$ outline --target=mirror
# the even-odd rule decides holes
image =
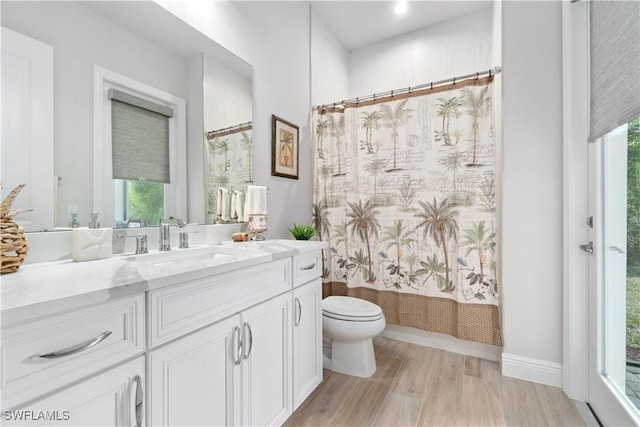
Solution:
[[[186,168],[170,178],[184,189],[183,200],[165,208],[164,216],[169,217],[181,210],[190,224],[210,222],[210,187],[227,183],[235,190],[247,185],[251,178],[251,159],[250,132],[235,146],[228,140],[226,149],[219,144],[214,157],[209,154],[209,132],[246,124],[252,122],[252,69],[250,65],[182,21],[155,2],[124,1],[50,2],[2,1],[1,25],[53,47],[53,173],[61,178],[54,190],[55,199],[50,206],[55,227],[67,227],[69,222],[67,212],[77,212],[79,226],[86,226],[95,205],[94,198],[114,199],[112,195],[94,193],[91,183],[95,180],[111,181],[111,176],[94,176],[94,66],[98,66],[172,94],[186,101],[186,151],[178,154],[185,157]],[[101,226],[114,226],[114,219],[100,216]],[[227,159],[221,169],[229,179],[221,178],[219,161],[226,153]]]

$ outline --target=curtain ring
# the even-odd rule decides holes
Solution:
[[[336,105],[334,101],[333,106],[334,110]]]
[[[412,86],[408,87],[408,93],[411,94],[412,92],[412,88],[410,87]]]
[[[433,90],[433,82],[431,82],[430,85],[430,90]]]
[[[478,80],[479,74],[477,71],[476,75],[475,80]]]
[[[373,97],[374,102],[376,99],[376,95],[374,92]]]
[[[492,77],[492,71],[490,68],[489,73],[489,77]]]
[[[456,83],[456,77],[454,77],[453,80],[453,85],[457,84]]]
[[[355,103],[356,101],[356,105],[359,104],[359,97],[357,97]]]
[[[394,91],[392,89],[391,91],[391,97],[395,96],[394,95]]]

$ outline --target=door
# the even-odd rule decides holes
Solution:
[[[293,290],[293,369],[293,382],[294,410],[303,402],[322,380],[323,376],[322,355],[322,315],[321,311],[322,289],[321,278],[312,281]]]
[[[50,397],[29,404],[19,409],[3,411],[2,425],[54,425],[77,426],[130,426],[141,427],[145,425],[144,418],[144,358],[140,357],[125,364],[109,370],[56,393]]]
[[[286,293],[242,312],[243,332],[243,357],[242,370],[243,386],[242,425],[280,425],[292,414],[292,392],[291,388],[292,360],[291,293]]]
[[[54,188],[59,184],[53,175],[53,133],[54,129],[53,100],[53,47],[8,29],[2,28],[1,66],[2,84],[1,90],[2,96],[1,166],[4,189],[3,196],[18,185],[25,183],[29,184],[20,192],[13,205],[14,208],[33,208],[33,211],[20,214],[15,217],[17,223],[27,231],[40,231],[54,227],[54,212],[57,208],[54,198]]]
[[[240,405],[240,362],[241,358],[239,342],[240,338],[239,316],[233,316],[186,337],[151,352],[148,357],[149,373],[149,425],[158,426],[213,426],[232,425],[240,423],[239,414],[235,412],[235,407]]]
[[[640,293],[637,298],[630,294],[631,299],[627,305],[627,285],[632,286],[632,278],[627,276],[627,252],[634,245],[628,245],[628,238],[638,238],[627,234],[629,192],[638,192],[637,183],[630,187],[627,183],[629,138],[628,125],[623,125],[589,145],[589,207],[594,220],[590,233],[591,247],[582,248],[593,252],[589,262],[589,356],[589,401],[595,413],[604,425],[632,425],[640,423],[639,413],[634,403],[640,404],[633,389],[640,390],[640,375],[634,376],[633,352],[627,342],[637,331],[627,327],[627,316],[635,311],[634,305],[640,305]]]

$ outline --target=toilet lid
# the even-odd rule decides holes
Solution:
[[[382,317],[382,309],[377,305],[365,300],[357,298],[340,296],[331,296],[326,298],[322,302],[322,308],[324,313],[331,315],[334,317],[345,318],[343,317],[376,319]]]

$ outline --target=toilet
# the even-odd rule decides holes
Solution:
[[[363,299],[341,296],[329,296],[322,301],[323,332],[325,343],[325,368],[349,375],[366,378],[372,376],[376,370],[376,364],[372,338],[382,332],[386,324],[382,309],[377,305]]]

